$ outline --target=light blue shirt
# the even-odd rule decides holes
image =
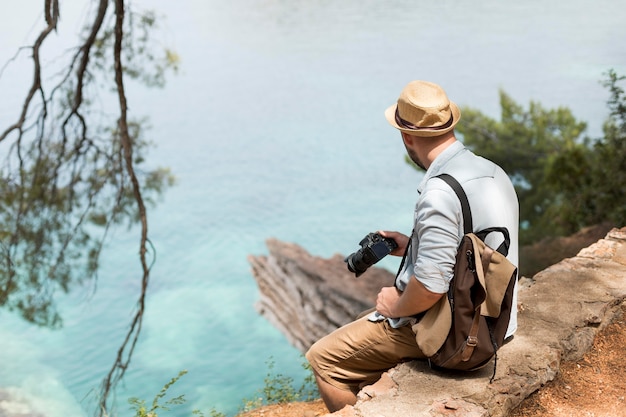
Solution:
[[[433,161],[417,189],[419,196],[415,207],[414,220],[414,232],[412,236],[411,247],[403,268],[396,280],[396,287],[402,291],[413,276],[430,291],[436,293],[447,293],[452,278],[457,249],[464,232],[461,204],[453,189],[441,179],[434,177],[443,173],[453,176],[461,185],[467,195],[471,210],[474,231],[478,231],[491,227],[505,227],[509,230],[511,242],[507,258],[518,267],[518,241],[519,207],[517,196],[508,175],[498,166],[489,160],[477,156],[457,141],[446,149]],[[517,327],[517,284],[516,282],[513,299],[513,307],[506,337],[512,335]],[[496,249],[502,241],[502,235],[493,232],[484,243]],[[411,318],[388,319],[393,328],[405,325]],[[375,312],[370,316],[370,320],[380,320],[385,318]]]

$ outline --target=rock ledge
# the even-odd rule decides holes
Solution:
[[[478,417],[504,417],[527,397],[557,375],[562,361],[579,359],[590,349],[596,333],[612,321],[626,297],[626,228],[611,230],[605,238],[579,252],[575,257],[563,260],[532,277],[520,279],[518,329],[513,341],[499,350],[495,381],[488,383],[494,369],[492,365],[473,373],[460,373],[431,370],[425,361],[414,361],[396,366],[384,375],[377,383],[362,390],[356,405],[327,416],[382,417],[386,416],[425,417],[451,416]],[[295,346],[304,351],[313,342],[336,327],[351,320],[357,312],[371,306],[379,287],[394,277],[389,272],[372,268],[357,280],[346,270],[340,255],[328,260],[312,257],[296,245],[269,240],[270,257],[249,257],[262,294],[257,309],[285,333]]]

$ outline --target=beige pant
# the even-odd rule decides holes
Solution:
[[[425,358],[416,343],[414,333],[409,325],[396,329],[391,327],[387,321],[371,322],[365,316],[338,329],[321,339],[312,346],[305,355],[313,368],[324,381],[340,389],[349,390],[355,393],[361,388],[377,381],[384,372],[400,363],[415,359],[421,359]]]

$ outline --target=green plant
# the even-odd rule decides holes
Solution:
[[[185,370],[181,370],[178,375],[170,380],[153,399],[150,409],[148,409],[145,400],[133,397],[128,400],[131,405],[131,409],[136,410],[135,417],[157,417],[156,411],[159,410],[169,411],[171,405],[179,405],[185,403],[184,395],[182,395],[168,399],[162,406],[159,402],[166,396],[168,389],[184,375],[188,372]],[[194,411],[193,413],[202,417],[202,413]],[[222,416],[211,414],[212,417],[222,417]]]
[[[298,399],[298,395],[296,390],[293,386],[293,378],[280,373],[274,374],[272,373],[275,363],[271,357],[266,363],[269,369],[264,381],[264,386],[262,390],[265,399],[269,404],[276,403],[285,403],[294,401]]]
[[[285,403],[297,401],[310,401],[319,397],[313,373],[308,362],[304,360],[301,365],[308,373],[300,387],[296,388],[292,377],[279,373],[274,373],[275,362],[271,356],[266,362],[268,369],[263,388],[258,391],[258,396],[253,399],[243,399],[242,412],[246,412],[268,404]],[[166,396],[168,391],[187,371],[182,370],[164,386],[154,398],[149,407],[145,400],[133,397],[128,400],[135,412],[134,417],[158,417],[157,410],[170,411],[170,406],[183,404],[186,400],[183,395],[170,398],[161,403]],[[223,413],[213,408],[209,411],[209,417],[228,417]],[[205,416],[200,410],[193,410],[192,415],[199,417]]]
[[[258,391],[258,397],[251,399],[244,399],[243,404],[242,411],[245,412],[265,405],[298,401],[310,401],[319,397],[315,379],[308,361],[304,360],[302,364],[303,369],[309,371],[302,384],[299,388],[294,387],[294,378],[283,374],[274,372],[275,362],[271,356],[266,362],[269,371],[264,379],[264,385],[262,389]]]
[[[301,400],[306,401],[311,401],[320,397],[315,378],[311,365],[308,361],[304,360],[301,365],[307,371],[307,375],[304,379],[303,384],[298,391],[300,395]]]
[[[293,378],[279,373],[273,375],[274,363],[272,357],[266,362],[269,370],[264,382],[265,384],[262,393],[267,404],[282,403],[297,401],[308,401],[318,397],[319,395],[312,370],[309,363],[305,360],[302,364],[303,369],[309,371],[300,388],[296,389],[293,384],[294,382]]]
[[[219,412],[213,408],[212,408],[210,412],[210,417],[225,417],[227,416],[223,413]],[[200,411],[196,410],[194,410],[193,413],[194,415],[198,415],[199,417],[203,417],[203,415]]]

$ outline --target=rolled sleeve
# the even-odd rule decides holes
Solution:
[[[449,191],[440,189],[424,190],[416,206],[416,214],[415,225],[416,239],[420,243],[414,247],[419,248],[415,257],[414,270],[415,277],[430,291],[436,293],[444,293],[448,291],[450,281],[453,275],[457,249],[461,236],[460,202]]]

